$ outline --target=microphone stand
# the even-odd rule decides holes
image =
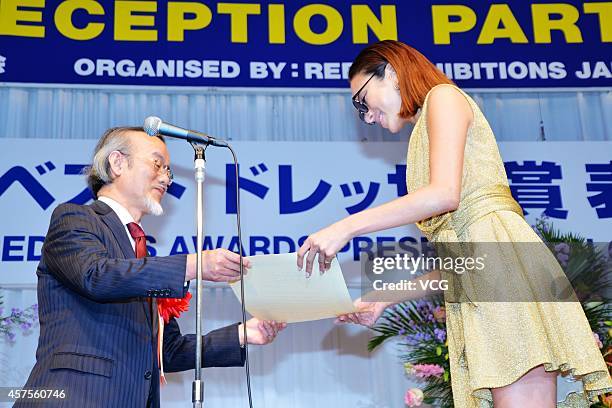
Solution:
[[[203,383],[201,376],[203,358],[202,349],[202,319],[203,315],[202,300],[203,295],[202,280],[202,253],[204,229],[203,187],[205,176],[205,148],[209,145],[229,148],[236,159],[233,151],[225,141],[216,139],[205,134],[180,128],[169,124],[165,124],[157,117],[151,116],[145,119],[143,129],[149,136],[166,135],[170,137],[186,140],[190,143],[195,152],[194,165],[195,178],[197,190],[196,201],[197,210],[196,215],[197,238],[196,247],[196,345],[195,376],[192,386],[192,400],[194,408],[201,408],[203,403]],[[243,328],[246,342],[246,324]],[[239,237],[240,235],[240,224],[238,219]],[[243,301],[243,321],[245,314]],[[241,261],[241,276],[243,271]],[[247,367],[247,382],[248,380],[248,365]],[[250,386],[249,388],[249,401],[250,399]]]
[[[197,187],[196,202],[196,226],[197,230],[196,251],[196,318],[196,346],[195,377],[192,386],[192,400],[194,408],[201,408],[203,403],[203,382],[201,378],[202,364],[203,357],[202,352],[202,319],[203,315],[202,302],[203,293],[202,282],[202,254],[204,227],[203,186],[205,178],[205,164],[204,147],[200,144],[194,141],[190,141],[195,153],[194,164],[196,187]]]

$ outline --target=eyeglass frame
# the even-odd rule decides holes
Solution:
[[[170,166],[166,165],[162,165],[161,160],[155,157],[156,158],[149,158],[148,160],[152,160],[153,167],[158,175],[165,175],[169,178],[168,187],[173,183],[174,178],[174,174]],[[137,156],[127,153],[125,153],[119,150],[115,150],[119,153],[124,156],[140,157],[146,160],[148,159],[141,156]]]
[[[369,112],[369,107],[363,101],[358,98],[359,95],[370,81],[377,74],[379,70],[377,68],[371,75],[368,79],[356,93],[351,97],[353,105],[358,111],[359,118],[365,123],[369,125],[374,125],[374,122],[370,123],[365,120],[365,114]],[[386,68],[387,63],[384,64],[385,68]]]

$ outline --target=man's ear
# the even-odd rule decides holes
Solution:
[[[124,160],[124,156],[118,151],[114,151],[109,154],[108,160],[111,174],[110,175],[113,180],[120,175],[121,175],[124,170],[126,166],[126,162]]]

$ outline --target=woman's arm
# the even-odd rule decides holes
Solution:
[[[465,97],[451,86],[440,86],[431,91],[426,119],[429,138],[430,174],[429,184],[409,194],[374,208],[368,209],[350,216],[340,222],[346,223],[353,236],[414,223],[456,209],[460,199],[464,152],[467,132],[472,120],[472,111]]]
[[[456,209],[460,199],[464,152],[468,129],[473,119],[473,114],[468,102],[462,94],[451,86],[437,86],[430,94],[426,120],[429,138],[429,147],[430,177],[429,184],[406,195],[381,205],[349,216],[309,236],[298,252],[298,268],[303,268],[305,259],[307,273],[311,273],[314,260],[317,253],[320,271],[326,269],[325,261],[331,259],[354,236],[409,224]]]

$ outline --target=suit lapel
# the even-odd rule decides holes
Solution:
[[[108,205],[101,201],[97,200],[92,204],[92,208],[100,215],[103,222],[108,226],[119,245],[126,259],[135,258],[134,250],[127,235],[126,228],[121,222],[117,215]]]
[[[108,226],[119,245],[124,255],[125,259],[135,258],[135,253],[127,234],[126,227],[121,222],[116,213],[106,204],[100,200],[96,200],[91,206],[97,214],[101,215],[101,220]],[[152,317],[148,302],[144,299],[141,303],[149,324],[152,328]]]

